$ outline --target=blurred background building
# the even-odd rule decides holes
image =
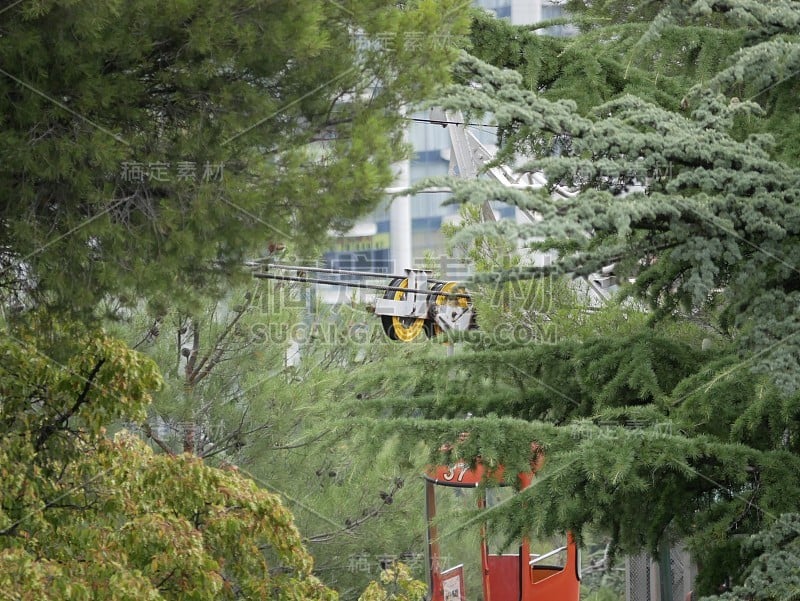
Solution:
[[[423,193],[407,198],[397,198],[391,202],[387,199],[381,206],[358,222],[351,231],[334,239],[324,258],[329,267],[401,274],[403,269],[420,265],[428,257],[437,260],[446,253],[446,242],[442,232],[442,225],[458,220],[458,207],[444,204],[448,193]],[[412,157],[397,166],[398,178],[396,186],[406,186],[432,176],[445,176],[452,170],[450,159],[450,138],[445,127],[431,121],[428,111],[409,115],[408,139],[414,150]],[[475,0],[475,4],[516,25],[530,24],[563,16],[563,7],[546,0]],[[491,150],[495,150],[496,128],[488,125],[476,124],[466,126]],[[521,219],[513,207],[499,205],[494,207],[496,216],[502,219]],[[570,35],[570,27],[559,26],[537,31],[545,35]],[[449,272],[440,275],[456,279],[461,276],[457,262],[439,268]]]

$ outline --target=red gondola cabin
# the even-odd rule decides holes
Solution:
[[[428,570],[431,601],[547,601],[579,601],[580,569],[579,550],[571,535],[567,534],[564,544],[544,553],[531,553],[531,541],[522,539],[513,554],[491,553],[486,528],[481,527],[479,547],[480,557],[473,566],[465,565],[447,566],[448,557],[443,557],[435,519],[437,508],[437,488],[442,493],[442,487],[455,488],[458,495],[464,495],[464,489],[476,489],[484,477],[485,468],[479,462],[474,469],[462,462],[451,466],[435,466],[425,474],[428,535]],[[487,508],[487,492],[492,488],[484,488],[477,492],[477,507]],[[532,471],[519,474],[520,484],[523,489],[530,485],[534,476]],[[502,480],[502,469],[493,471],[491,478],[500,484]],[[482,574],[469,574],[469,568]],[[465,590],[469,581],[472,590]]]

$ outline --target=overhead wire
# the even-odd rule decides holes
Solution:
[[[409,121],[425,123],[439,125],[443,127],[447,125],[457,125],[477,127],[498,128],[498,125],[483,123],[477,123],[461,121],[442,120],[428,119],[416,117],[404,117],[404,119]]]

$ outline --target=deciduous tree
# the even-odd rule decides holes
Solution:
[[[112,442],[104,434],[112,419],[143,420],[150,395],[162,382],[152,361],[99,333],[88,334],[77,328],[55,333],[50,341],[30,334],[0,341],[2,401],[0,407],[0,589],[23,599],[256,599],[271,598],[336,599],[336,595],[312,576],[313,564],[288,511],[277,496],[258,488],[234,468],[214,469],[193,455],[156,455],[139,439],[121,433]]]

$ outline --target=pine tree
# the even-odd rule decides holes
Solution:
[[[677,309],[719,311],[719,324],[736,334],[743,347],[760,354],[756,366],[771,373],[788,392],[797,386],[799,348],[794,336],[797,329],[793,315],[797,297],[795,289],[796,185],[800,173],[787,158],[797,154],[793,144],[778,144],[771,132],[775,123],[758,117],[780,105],[793,78],[776,50],[787,51],[783,39],[793,33],[791,6],[781,2],[771,11],[730,11],[733,26],[760,17],[768,25],[780,17],[786,26],[766,26],[748,38],[751,45],[739,51],[710,79],[688,88],[678,111],[623,92],[584,115],[570,99],[550,100],[526,89],[518,73],[500,70],[468,57],[459,66],[459,76],[474,85],[454,87],[442,100],[445,106],[477,116],[491,110],[506,138],[498,159],[512,164],[524,160],[523,170],[544,170],[552,187],[562,185],[582,193],[570,199],[551,199],[547,189],[534,194],[504,189],[489,182],[458,184],[456,203],[495,198],[540,213],[542,221],[518,227],[502,224],[502,235],[547,238],[541,246],[564,248],[561,272],[585,273],[616,262],[620,278],[636,277],[636,294],[648,300],[652,308],[665,315]],[[682,16],[693,26],[708,10],[725,8],[725,3],[695,3],[683,16],[667,11],[654,20],[643,38],[656,37],[663,28],[678,27]],[[537,270],[521,268],[505,277],[522,277]],[[483,236],[497,226],[476,227],[474,233]],[[793,119],[782,110],[774,118]],[[770,105],[765,110],[755,99]]]
[[[530,441],[539,442],[547,458],[537,485],[522,494],[516,507],[493,515],[510,530],[549,534],[569,529],[581,536],[597,530],[611,536],[615,552],[656,551],[663,541],[684,540],[702,566],[697,590],[713,594],[726,581],[741,586],[754,555],[743,549],[743,540],[789,518],[800,500],[800,363],[796,314],[798,247],[796,111],[789,106],[795,96],[798,3],[732,1],[650,3],[629,22],[614,9],[629,3],[593,3],[579,23],[586,31],[572,40],[540,40],[516,29],[507,50],[487,42],[473,47],[485,57],[520,71],[508,71],[466,54],[457,67],[457,81],[437,103],[464,112],[467,120],[493,118],[503,136],[498,161],[546,174],[550,187],[536,192],[504,188],[487,180],[433,182],[454,188],[454,201],[476,205],[494,199],[538,213],[542,221],[521,225],[500,222],[472,226],[457,235],[456,242],[521,239],[532,249],[559,249],[561,258],[553,268],[518,266],[481,275],[475,285],[589,273],[612,263],[629,300],[571,323],[566,312],[548,316],[564,330],[555,342],[497,340],[495,330],[465,337],[465,348],[450,359],[422,357],[356,375],[342,392],[372,432],[401,432],[409,444],[422,438],[435,450],[445,443],[455,444],[448,457],[432,452],[432,460],[452,461],[457,457],[507,466],[509,474],[530,465]],[[792,585],[791,572],[776,570],[783,578],[762,598],[779,598]],[[488,39],[507,25],[491,25],[472,34]],[[352,391],[380,389],[383,394],[355,399]],[[551,195],[557,185],[579,193],[574,196]],[[554,60],[579,55],[579,61]]]
[[[165,381],[148,408],[148,418],[136,431],[155,453],[178,457],[187,452],[216,467],[234,466],[266,491],[279,495],[293,514],[307,550],[315,557],[314,574],[345,599],[356,600],[385,565],[402,560],[416,579],[424,579],[424,498],[416,480],[424,468],[424,451],[418,449],[397,461],[392,436],[377,453],[363,451],[353,438],[351,426],[339,426],[331,417],[342,415],[336,388],[354,370],[379,363],[398,348],[386,339],[379,322],[358,303],[330,307],[309,302],[309,286],[259,279],[190,317],[176,309],[154,321],[146,310],[137,311],[129,322],[114,326],[120,336],[156,362]]]
[[[292,245],[298,253],[322,243],[330,227],[343,227],[376,204],[393,178],[391,164],[405,154],[399,108],[424,98],[447,77],[454,39],[465,23],[454,2],[413,1],[400,8],[387,1],[176,2],[83,0],[27,2],[5,8],[0,15],[0,110],[4,116],[0,141],[0,264],[3,300],[89,314],[100,300],[115,299],[130,307],[144,297],[157,308],[177,302],[190,305],[198,290],[219,295],[228,280],[249,275],[241,269],[245,257],[265,253],[269,245]]]
[[[800,548],[798,547],[800,530],[800,517],[796,513],[782,516],[762,532],[751,536],[744,545],[745,556],[754,557],[747,571],[743,585],[734,587],[731,591],[707,599],[737,601],[741,600],[766,601],[781,599],[796,599],[800,588],[800,572],[797,567],[800,563]]]

